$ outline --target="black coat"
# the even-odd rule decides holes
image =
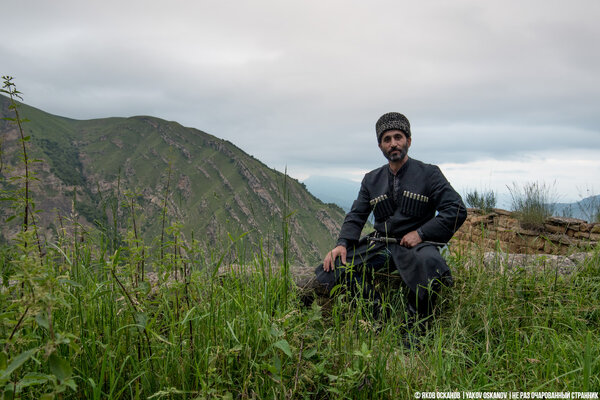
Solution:
[[[379,235],[401,239],[405,234],[416,230],[424,242],[410,249],[396,244],[387,244],[395,265],[407,285],[416,293],[419,286],[426,286],[434,279],[449,275],[449,268],[434,246],[426,242],[447,243],[467,218],[466,208],[460,196],[452,187],[437,166],[409,158],[394,177],[387,164],[366,174],[362,182],[358,196],[346,217],[341,228],[338,243],[348,248],[351,257],[353,247],[359,254],[366,250],[365,242],[358,243],[361,232],[371,212],[375,215],[374,227]],[[325,281],[328,274],[323,271],[319,280]],[[382,246],[379,242],[376,249]]]
[[[366,174],[362,182],[358,197],[354,202],[342,225],[339,237],[341,244],[351,244],[358,241],[362,230],[371,212],[375,211],[375,230],[384,236],[400,238],[409,232],[417,230],[424,241],[448,242],[464,221],[467,215],[465,206],[460,196],[452,187],[437,166],[409,158],[394,177],[387,164]],[[372,201],[385,194],[389,199],[372,205]],[[380,204],[382,209],[387,208],[390,212],[377,213]]]

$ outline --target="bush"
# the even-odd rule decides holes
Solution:
[[[497,198],[495,192],[491,191],[487,191],[480,193],[476,189],[471,191],[467,192],[465,199],[467,206],[472,208],[476,208],[481,210],[487,213],[492,211],[492,209],[496,207]]]
[[[512,188],[507,186],[512,198],[512,209],[523,228],[528,229],[539,230],[543,229],[543,225],[546,218],[553,215],[557,196],[555,195],[554,185],[548,185],[544,183],[535,182],[525,183],[522,188],[513,182]]]

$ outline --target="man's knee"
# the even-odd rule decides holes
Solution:
[[[336,285],[340,283],[342,279],[344,266],[341,264],[341,260],[338,258],[334,264],[334,268],[328,271],[325,271],[322,263],[315,269],[315,273],[317,281],[322,285],[329,291]]]

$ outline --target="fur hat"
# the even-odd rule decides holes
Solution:
[[[407,118],[403,114],[395,112],[390,112],[381,116],[376,123],[376,131],[378,143],[381,143],[381,138],[384,133],[389,130],[395,129],[400,130],[404,132],[407,138],[411,138],[410,124]]]

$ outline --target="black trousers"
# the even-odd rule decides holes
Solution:
[[[379,242],[370,242],[367,238],[363,238],[357,245],[348,249],[346,266],[341,264],[341,259],[335,260],[335,269],[325,272],[321,263],[315,270],[317,279],[329,292],[338,285],[343,285],[354,295],[359,295],[366,299],[377,303],[381,301],[381,296],[375,289],[374,283],[376,272],[391,272],[396,269],[400,270],[406,266],[397,266],[395,261],[394,252],[389,246],[400,246],[396,244],[389,245]],[[409,317],[422,319],[430,316],[438,296],[442,284],[449,285],[452,281],[450,273],[438,250],[434,245],[422,246],[418,251],[413,251],[410,257],[404,257],[405,260],[414,260],[420,265],[428,265],[442,262],[446,268],[442,276],[419,283],[414,291],[405,281],[406,297],[406,310]]]

